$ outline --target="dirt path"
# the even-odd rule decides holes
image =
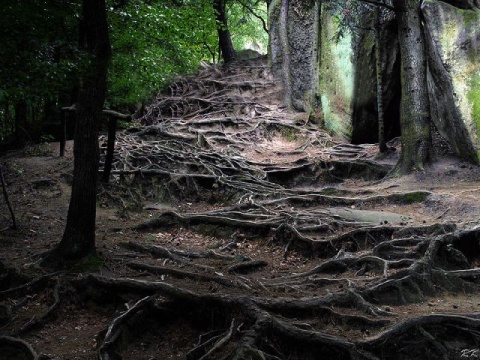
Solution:
[[[5,204],[1,202],[0,233],[0,333],[0,359],[33,359],[38,352],[53,359],[196,359],[455,359],[480,357],[478,267],[480,256],[478,168],[452,158],[437,138],[438,162],[424,172],[381,181],[396,161],[400,148],[378,161],[375,145],[351,146],[318,129],[315,117],[286,110],[280,104],[281,90],[268,71],[265,59],[239,62],[223,69],[205,66],[197,76],[179,80],[151,106],[141,123],[119,135],[111,184],[99,189],[97,224],[98,257],[89,258],[66,273],[50,273],[35,266],[38,256],[60,240],[68,206],[72,166],[71,143],[66,158],[57,158],[53,145],[35,147],[4,156],[10,193],[20,225],[19,230],[10,230]]]

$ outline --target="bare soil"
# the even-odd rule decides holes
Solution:
[[[52,359],[150,359],[450,359],[480,357],[480,295],[478,285],[480,254],[479,168],[456,159],[441,138],[436,137],[437,161],[424,171],[394,178],[384,177],[397,160],[401,147],[380,158],[374,145],[352,146],[318,128],[308,114],[291,112],[281,106],[281,89],[270,74],[263,58],[224,68],[205,66],[196,77],[181,79],[154,102],[141,123],[119,135],[111,184],[99,185],[96,234],[98,257],[88,258],[66,271],[54,272],[38,267],[38,260],[61,239],[67,214],[73,163],[73,143],[68,144],[65,158],[58,157],[57,144],[41,144],[3,155],[10,198],[19,226],[13,231],[5,203],[0,201],[0,359],[30,359],[39,354]]]

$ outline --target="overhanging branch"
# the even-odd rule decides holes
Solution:
[[[264,19],[253,10],[252,7],[251,7],[243,1],[239,0],[238,2],[255,17],[259,19],[262,23],[262,26],[264,30],[268,35],[269,31],[269,30],[266,23]]]

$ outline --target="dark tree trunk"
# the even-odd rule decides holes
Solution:
[[[399,162],[393,172],[399,174],[407,173],[415,169],[422,170],[426,164],[432,161],[432,153],[429,100],[427,86],[427,65],[424,38],[420,8],[421,0],[394,0],[394,5],[398,20],[398,27],[401,58],[401,79],[402,91],[400,120],[402,135],[402,152]]]
[[[67,112],[62,110],[61,112],[60,125],[60,136],[59,141],[60,145],[59,156],[63,157],[65,153],[66,139],[66,130],[67,116],[68,116]]]
[[[6,182],[4,178],[2,166],[0,163],[0,181],[2,188],[3,196],[6,203],[11,216],[12,222],[11,229],[17,229],[17,225],[14,211],[9,200],[9,199]]]
[[[57,106],[56,101],[52,100],[46,100],[44,104],[44,123],[51,122],[51,123],[56,122],[57,122],[57,117],[56,108]]]
[[[11,132],[11,128],[10,107],[10,103],[8,99],[4,99],[4,108],[3,121],[0,121],[0,129],[1,133],[3,136],[7,135],[10,137]]]
[[[214,0],[213,6],[216,13],[216,17],[217,29],[219,41],[219,46],[222,56],[224,63],[230,62],[235,59],[235,54],[229,31],[228,26],[225,8],[225,0]]]
[[[23,146],[26,144],[28,136],[27,127],[27,121],[28,107],[26,101],[18,101],[15,105],[15,142],[17,146]]]
[[[381,12],[381,8],[377,6],[375,17],[375,55],[377,94],[377,105],[378,127],[379,151],[383,153],[387,151],[385,132],[384,100],[383,77],[383,70],[382,68],[384,59],[382,46],[381,39],[382,25]]]
[[[99,161],[98,132],[97,128],[103,107],[107,86],[107,74],[111,53],[105,7],[105,0],[83,0],[83,10],[85,38],[85,49],[91,56],[91,65],[88,71],[84,76],[77,103],[77,115],[74,139],[74,174],[72,192],[65,231],[61,241],[43,261],[43,265],[57,265],[69,260],[79,259],[95,252],[96,191]]]

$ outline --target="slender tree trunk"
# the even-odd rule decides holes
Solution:
[[[66,126],[68,113],[62,109],[61,113],[60,124],[60,134],[59,143],[60,145],[59,156],[62,157],[65,155],[66,137]]]
[[[79,259],[95,252],[95,235],[96,195],[99,159],[98,134],[97,126],[102,112],[107,86],[107,74],[111,53],[105,7],[105,0],[83,0],[83,13],[85,28],[85,49],[91,56],[91,67],[84,76],[77,103],[77,118],[74,139],[74,174],[72,190],[65,231],[61,241],[43,261],[42,265],[57,265],[69,260]]]
[[[222,56],[224,63],[228,63],[235,59],[235,53],[231,39],[230,32],[229,32],[226,14],[225,7],[225,0],[214,0],[213,6],[216,13],[216,17],[217,29],[219,41],[219,46]]]
[[[46,100],[44,104],[44,114],[43,119],[44,123],[54,123],[58,122],[56,110],[57,106],[57,102],[54,100]]]
[[[393,172],[397,174],[407,173],[415,169],[422,170],[426,164],[432,161],[432,154],[429,100],[427,86],[427,65],[424,38],[420,8],[421,0],[394,0],[394,5],[398,20],[398,26],[400,49],[402,65],[401,72],[402,93],[400,122],[402,135],[402,152],[399,162]]]
[[[17,229],[17,225],[16,221],[15,214],[11,205],[8,194],[7,187],[4,177],[3,172],[2,166],[0,163],[0,181],[2,188],[3,196],[6,203],[12,219],[12,222],[11,229]]]
[[[290,63],[291,65],[290,49],[288,37],[288,18],[289,0],[282,0],[281,6],[280,21],[280,26],[279,33],[281,49],[282,57],[282,69],[284,85],[284,100],[285,104],[288,108],[292,108],[292,95],[291,84]]]
[[[28,107],[26,101],[20,100],[15,105],[15,142],[17,146],[23,146],[26,144],[28,136],[27,127],[27,121]]]
[[[381,11],[380,7],[376,7],[375,24],[375,58],[376,68],[377,100],[378,131],[379,145],[379,151],[383,153],[383,152],[387,151],[387,147],[385,139],[384,107],[383,86],[383,51],[381,41],[382,22],[381,15]]]
[[[10,137],[11,133],[11,128],[10,107],[10,103],[8,99],[4,99],[4,114],[3,121],[0,122],[0,129],[2,136],[6,137],[6,136]],[[4,140],[3,138],[2,141]]]

